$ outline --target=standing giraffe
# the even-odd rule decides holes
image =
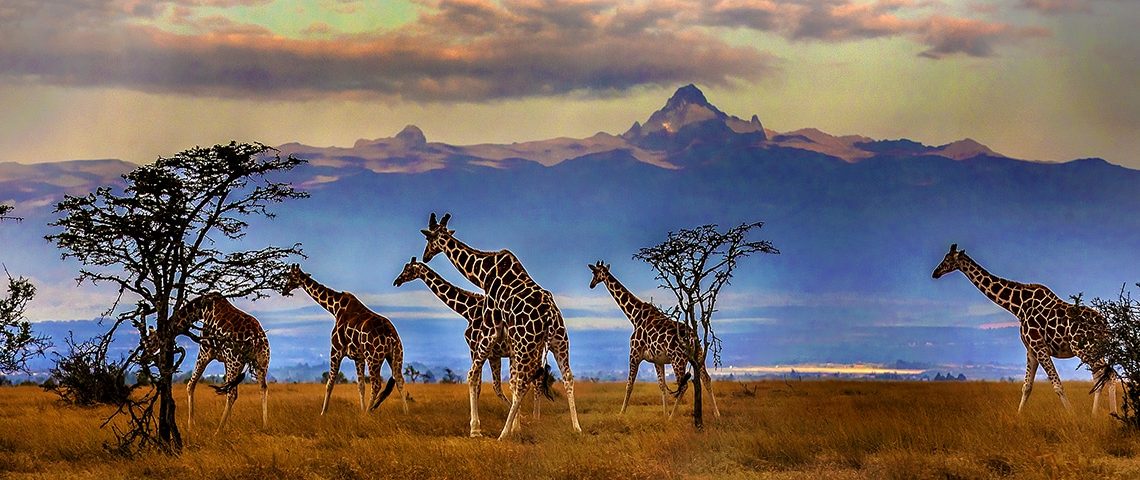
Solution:
[[[446,227],[451,214],[445,214],[439,224],[432,212],[427,229],[421,230],[427,242],[423,256],[425,263],[441,252],[468,280],[486,292],[487,314],[497,324],[504,325],[511,350],[510,359],[510,386],[512,394],[512,404],[499,439],[504,439],[510,431],[518,429],[517,416],[522,399],[533,385],[545,384],[546,370],[543,365],[547,347],[554,356],[563,378],[573,429],[577,432],[581,431],[576,412],[572,373],[569,362],[569,343],[563,318],[550,292],[540,287],[529,275],[514,254],[506,249],[492,252],[476,250],[455,238],[454,231]],[[477,369],[474,363],[468,376],[471,411],[471,436],[480,436],[477,402],[472,374]]]
[[[336,319],[331,335],[330,368],[320,415],[327,413],[329,401],[343,358],[348,357],[356,364],[360,404],[362,411],[370,411],[377,408],[389,395],[394,385],[399,390],[403,403],[404,414],[408,412],[407,400],[402,373],[403,347],[398,333],[389,319],[370,310],[351,293],[336,291],[317,282],[297,265],[291,265],[283,294],[288,295],[298,287],[303,288],[315,302],[331,313]],[[366,405],[364,380],[366,365],[372,387],[371,402]],[[384,361],[388,362],[392,376],[381,391],[382,374],[381,369]]]
[[[232,407],[238,396],[237,386],[244,378],[244,371],[247,365],[259,383],[262,401],[263,426],[267,426],[267,373],[270,357],[270,348],[265,332],[259,322],[251,315],[238,309],[219,293],[211,292],[188,301],[171,316],[171,325],[177,334],[188,334],[191,325],[201,322],[201,336],[197,339],[200,349],[191,376],[187,384],[188,406],[188,429],[193,426],[195,388],[208,364],[214,360],[221,361],[225,367],[224,384],[219,387],[214,387],[218,394],[226,394],[227,398],[221,420],[215,433],[220,432],[230,416]],[[158,339],[152,332],[151,338]]]
[[[592,290],[599,282],[604,284],[634,327],[630,338],[629,373],[623,402],[620,413],[625,413],[641,362],[647,361],[655,365],[662,397],[663,414],[666,407],[666,393],[672,394],[675,398],[672,409],[667,412],[672,417],[687,387],[687,381],[691,375],[687,370],[690,360],[690,349],[695,343],[695,335],[691,328],[670,318],[654,305],[638,298],[613,276],[608,265],[598,260],[596,264],[588,265],[594,275],[589,285]],[[720,416],[711,385],[711,377],[703,367],[699,373],[712,400],[715,416]],[[671,363],[678,385],[677,391],[670,390],[665,379],[665,367],[667,363]]]
[[[1116,412],[1116,390],[1111,371],[1103,358],[1096,358],[1089,354],[1095,343],[1109,334],[1107,320],[1093,308],[1066,303],[1045,286],[1038,284],[1024,284],[1000,278],[991,274],[952,244],[948,252],[932,274],[935,279],[955,270],[961,271],[987,298],[1018,317],[1020,325],[1020,337],[1027,351],[1027,367],[1018,413],[1022,411],[1031,392],[1038,365],[1045,370],[1056,394],[1067,409],[1071,409],[1051,357],[1063,359],[1077,357],[1092,369],[1094,379],[1109,378],[1109,400],[1112,412]],[[1096,412],[1103,383],[1099,381],[1093,390],[1094,394],[1092,412]]]
[[[485,295],[471,292],[453,285],[428,266],[412,257],[392,284],[398,288],[404,283],[418,279],[422,280],[437,297],[450,308],[467,320],[468,325],[464,333],[466,341],[469,346],[472,360],[478,367],[473,375],[476,380],[475,397],[479,396],[482,366],[485,361],[490,363],[494,391],[499,398],[509,406],[511,401],[503,394],[501,387],[501,358],[509,358],[510,352],[504,329],[493,324],[491,320],[485,316]]]

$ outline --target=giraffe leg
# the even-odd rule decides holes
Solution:
[[[476,358],[472,361],[472,365],[468,374],[467,381],[469,388],[470,415],[469,432],[469,437],[481,437],[482,435],[478,411],[478,401],[480,390],[483,359]]]
[[[1113,371],[1109,380],[1107,381],[1094,391],[1094,396],[1092,412],[1095,416],[1099,403],[1101,392],[1106,385],[1108,388],[1108,400],[1112,414],[1117,414],[1116,391],[1116,387],[1117,377]],[[1093,369],[1093,378],[1095,382],[1104,370],[1109,368],[1102,360],[1097,367]]]
[[[669,418],[671,419],[674,415],[681,401],[688,386],[687,382],[681,384],[681,380],[686,376],[688,364],[684,361],[673,363],[673,367],[674,375],[678,381],[678,389],[672,407],[669,412]]]
[[[706,367],[702,366],[701,371],[701,378],[704,383],[703,388],[708,393],[713,405],[715,417],[720,417],[721,415],[718,408],[715,395],[712,388],[711,376],[708,373]]]
[[[1113,380],[1109,384],[1109,402],[1112,414],[1115,415],[1118,413],[1117,404],[1117,385],[1120,380],[1115,374]]]
[[[495,357],[487,359],[491,372],[494,391],[497,397],[501,399],[503,403],[509,406],[511,402],[502,391],[501,380],[502,359],[499,357]]]
[[[1037,352],[1038,360],[1043,368],[1046,372],[1052,384],[1054,392],[1056,393],[1067,411],[1072,411],[1071,405],[1064,393],[1063,387],[1061,381],[1050,356],[1044,351]]]
[[[263,429],[268,427],[267,389],[268,375],[268,369],[270,358],[270,352],[268,344],[266,339],[262,355],[259,361],[260,363],[257,374],[260,381],[260,385],[262,404]]]
[[[541,414],[541,396],[538,392],[537,386],[534,391],[533,400],[533,416],[535,420],[539,419]],[[540,381],[545,381],[545,378]]]
[[[1033,351],[1027,349],[1027,362],[1026,373],[1023,385],[1022,394],[1018,409],[1019,414],[1022,412],[1032,391],[1037,369],[1039,364],[1036,355]]]
[[[526,394],[531,382],[522,380],[523,375],[519,372],[520,368],[516,368],[512,359],[512,371],[511,378],[509,382],[512,393],[512,404],[502,431],[498,438],[500,441],[505,439],[510,432],[513,431],[513,425],[517,418],[523,398]]]
[[[200,351],[195,363],[194,369],[187,384],[188,408],[188,432],[193,426],[194,398],[194,394],[197,384],[201,378],[204,370],[212,359],[208,351]]]
[[[1092,403],[1091,414],[1095,416],[1097,412],[1101,394],[1101,390],[1103,390],[1104,385],[1101,385],[1093,390],[1093,399]],[[1101,366],[1100,367],[1092,368],[1093,376],[1094,383],[1098,377],[1098,373],[1105,367]]]
[[[372,407],[366,407],[365,411],[370,411],[379,407],[377,400],[381,393],[384,384],[381,372],[383,361],[371,360],[367,362],[367,368],[371,386],[371,395],[368,405],[375,405]],[[363,395],[364,384],[361,382],[361,394]]]
[[[232,412],[232,408],[238,396],[238,389],[235,385],[226,395],[226,404],[224,408],[221,420],[215,432],[215,436],[224,428]],[[226,364],[226,373],[224,377],[224,382],[228,383],[240,375],[245,366],[241,361],[231,362]]]
[[[323,401],[320,415],[324,416],[327,411],[328,405],[335,382],[340,370],[340,364],[343,357],[334,352],[330,354],[330,362],[329,375],[326,386],[326,390]]]
[[[667,406],[667,398],[668,390],[665,375],[665,364],[654,364],[654,365],[658,378],[658,384],[661,392],[662,414],[665,415],[669,414]]]
[[[629,362],[629,373],[623,401],[619,414],[624,414],[627,408],[629,400],[630,399],[636,378],[640,363],[641,363],[640,359],[636,358],[632,355],[630,355]]]
[[[260,389],[262,404],[263,429],[268,427],[267,393],[267,371],[263,369],[259,375],[260,381]]]
[[[570,412],[572,426],[575,432],[581,432],[581,428],[579,422],[576,410],[573,375],[571,369],[569,361],[569,343],[566,337],[564,328],[559,334],[553,335],[553,339],[549,344],[549,348],[555,359],[563,380]],[[561,321],[561,317],[557,320]]]
[[[405,380],[402,374],[402,351],[397,349],[389,360],[389,365],[392,370],[391,374],[395,381],[395,385],[401,397],[403,414],[409,414],[408,399],[408,394],[405,388]]]
[[[365,394],[366,388],[365,384],[366,372],[366,365],[368,365],[368,361],[362,358],[363,359],[354,360],[357,374],[357,382],[360,408],[362,412],[367,411],[367,405],[365,401]],[[377,391],[375,382],[372,382],[372,394],[374,400]],[[376,376],[376,368],[370,368],[368,373],[370,373],[374,376]],[[374,367],[374,364],[368,366]]]

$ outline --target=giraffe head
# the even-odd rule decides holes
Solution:
[[[588,267],[592,270],[593,276],[589,286],[591,289],[595,288],[598,283],[604,283],[609,273],[609,265],[605,264],[601,261],[599,261],[594,264],[588,264]]]
[[[398,287],[407,282],[424,277],[424,270],[427,268],[425,264],[417,261],[416,257],[411,257],[411,259],[404,267],[401,273],[395,280],[393,284],[394,286]]]
[[[158,355],[161,348],[161,341],[157,332],[153,326],[149,326],[146,330],[140,330],[141,338],[139,356],[145,359],[152,359]]]
[[[281,293],[285,296],[291,296],[291,293],[297,288],[301,287],[303,279],[309,276],[300,270],[299,264],[293,264],[288,268],[284,285]]]
[[[962,260],[965,256],[965,250],[958,250],[956,244],[952,244],[948,252],[940,264],[935,269],[932,274],[932,278],[937,279],[946,274],[961,268],[962,264]]]
[[[421,230],[425,237],[427,242],[423,255],[423,262],[429,262],[437,254],[443,251],[445,242],[454,234],[454,230],[447,229],[447,223],[450,218],[449,212],[443,216],[437,224],[435,212],[430,215],[428,228]]]

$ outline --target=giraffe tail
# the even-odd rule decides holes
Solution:
[[[551,375],[551,368],[549,364],[545,364],[544,366],[539,368],[535,379],[538,380],[537,392],[540,393],[549,400],[554,400],[554,393],[552,389],[552,385],[554,380],[553,375]]]
[[[678,387],[676,391],[669,389],[667,385],[665,390],[668,390],[669,394],[675,398],[683,394],[686,388],[688,382],[692,376],[691,372],[686,372],[678,381]]]
[[[395,385],[395,377],[390,377],[387,382],[383,390],[374,402],[370,407],[369,410],[377,409],[383,401],[390,395]]]
[[[1111,366],[1106,364],[1099,371],[1094,374],[1094,383],[1089,393],[1091,394],[1100,390],[1106,385],[1110,384],[1119,376]]]
[[[231,380],[219,386],[210,385],[218,395],[225,395],[234,391],[237,387],[245,378],[245,372],[243,370]]]

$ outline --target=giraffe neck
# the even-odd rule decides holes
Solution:
[[[480,295],[460,288],[452,284],[426,265],[424,265],[419,278],[426,284],[433,293],[451,309],[470,321],[475,315],[470,315],[471,311],[482,304],[477,299]]]
[[[313,279],[308,275],[301,275],[301,286],[309,295],[313,300],[336,317],[344,306],[339,300],[343,294],[323,285]]]
[[[485,290],[493,275],[489,275],[494,271],[495,252],[488,252],[475,249],[465,244],[452,236],[448,236],[443,249],[444,253],[452,263],[467,279],[480,288]]]
[[[213,299],[203,295],[188,301],[180,308],[176,311],[170,319],[170,325],[176,335],[181,335],[187,333],[194,322],[200,321],[204,324],[207,319],[206,312],[213,308]]]
[[[605,285],[623,312],[632,323],[637,326],[640,320],[637,307],[643,303],[640,299],[627,289],[612,273],[606,272]]]
[[[962,264],[959,269],[984,295],[996,304],[1007,310],[1014,312],[1014,300],[1018,296],[1011,294],[1024,288],[1023,284],[998,277],[990,273],[968,256],[962,253]],[[1010,294],[1002,294],[1003,289],[1010,289]]]

